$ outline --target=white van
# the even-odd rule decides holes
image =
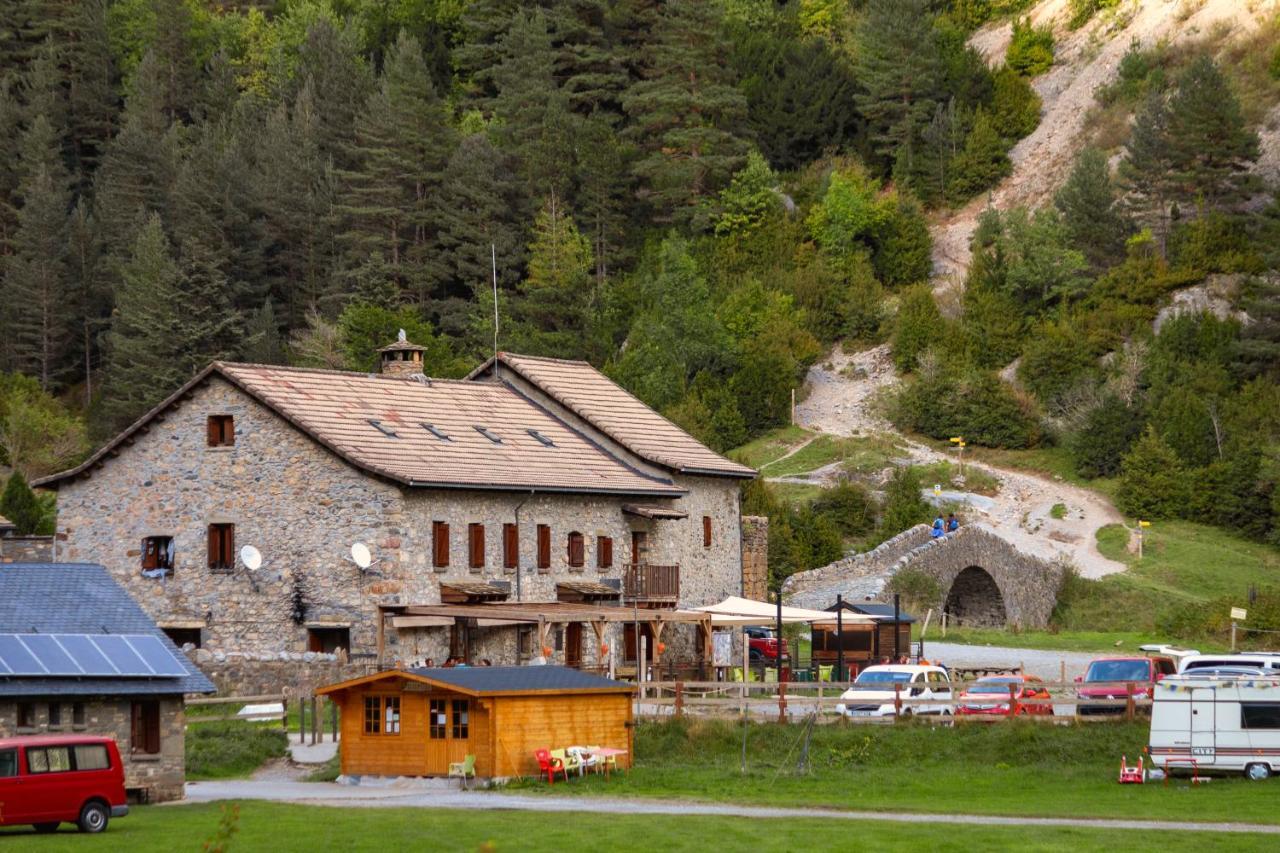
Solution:
[[[1244,772],[1250,779],[1263,779],[1280,770],[1280,676],[1209,679],[1181,675],[1166,678],[1155,685],[1151,722],[1149,752],[1153,765],[1170,771],[1223,771]]]
[[[949,674],[942,667],[930,665],[875,665],[862,670],[851,687],[842,694],[840,703],[836,705],[837,713],[851,717],[882,717],[895,715],[895,695],[901,699],[903,716],[915,714],[953,714],[953,707],[948,703],[953,698]],[[930,700],[944,700],[949,704],[937,704]]]
[[[1280,653],[1272,652],[1253,652],[1249,653],[1195,654],[1178,658],[1178,673],[1182,674],[1195,669],[1213,667],[1245,667],[1262,669],[1268,673],[1280,676]]]

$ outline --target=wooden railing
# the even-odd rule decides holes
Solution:
[[[679,565],[670,565],[632,564],[627,566],[624,574],[623,599],[628,602],[653,603],[676,603],[679,597]]]

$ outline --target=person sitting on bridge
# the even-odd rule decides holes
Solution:
[[[932,539],[937,539],[942,538],[945,534],[944,522],[940,514],[933,522],[931,532],[930,534]]]
[[[949,514],[946,526],[947,533],[954,533],[958,530],[959,524],[958,520],[954,512]]]

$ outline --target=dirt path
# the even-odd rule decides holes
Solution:
[[[1102,830],[1131,830],[1230,833],[1253,833],[1280,835],[1280,825],[1216,822],[1187,822],[1125,819],[1051,818],[986,815],[874,812],[794,807],[767,807],[636,798],[523,795],[476,791],[418,791],[390,788],[366,788],[324,783],[268,783],[245,781],[188,783],[186,804],[224,800],[257,800],[341,807],[404,807],[552,812],[588,812],[600,814],[711,815],[757,818],[812,819],[990,826],[1067,827]],[[182,802],[166,806],[182,808]]]
[[[965,463],[999,478],[1000,488],[990,505],[971,507],[972,518],[984,521],[1021,551],[1048,559],[1067,558],[1084,577],[1097,578],[1125,570],[1124,564],[1106,558],[1098,551],[1095,532],[1105,525],[1123,522],[1123,518],[1105,498],[1090,490],[1038,476],[976,463]],[[876,397],[899,382],[886,344],[847,355],[838,345],[826,361],[811,368],[807,376],[808,396],[796,409],[797,423],[802,427],[841,436],[864,435],[894,431],[876,408]],[[898,436],[912,462],[920,464],[954,458]],[[1065,508],[1064,518],[1053,519],[1053,507],[1061,503]],[[811,476],[784,478],[789,482],[816,482]]]

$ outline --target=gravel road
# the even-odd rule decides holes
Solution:
[[[951,667],[1007,666],[1012,667],[1024,666],[1027,673],[1036,675],[1047,681],[1059,681],[1064,663],[1068,682],[1083,673],[1096,654],[1076,652],[971,645],[925,640],[925,657],[930,660],[939,660]]]

